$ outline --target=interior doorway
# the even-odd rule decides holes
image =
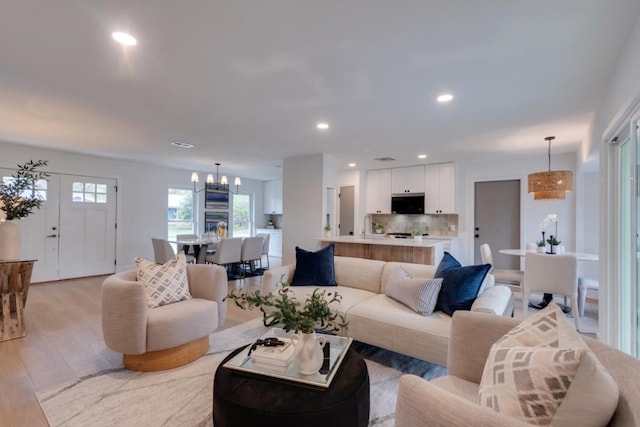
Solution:
[[[340,187],[339,204],[340,213],[339,224],[339,235],[354,235],[354,186],[344,186]]]
[[[519,179],[515,180],[476,182],[474,189],[474,262],[479,265],[481,261],[479,246],[484,243],[488,243],[492,251],[495,268],[520,270],[520,261],[519,257],[503,255],[498,252],[500,249],[521,247],[520,239],[521,231],[520,193],[521,183]]]

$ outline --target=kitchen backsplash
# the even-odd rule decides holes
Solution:
[[[458,237],[458,214],[409,214],[405,215],[399,214],[371,214],[371,220],[373,224],[367,225],[366,232],[375,232],[373,225],[377,223],[383,225],[383,233],[412,233],[415,229],[431,236],[454,237]]]

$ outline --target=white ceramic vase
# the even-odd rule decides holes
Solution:
[[[545,253],[545,247],[537,247],[536,251],[538,252],[536,253]]]
[[[293,342],[295,347],[294,361],[293,362],[296,369],[301,375],[312,375],[317,373],[321,367],[323,362],[323,348],[326,342],[325,336],[316,336],[315,332],[311,333],[297,333],[291,336]]]
[[[18,221],[14,220],[8,220],[0,224],[0,260],[16,260],[20,259],[21,253],[21,233]]]
[[[421,243],[423,240],[423,236],[419,235],[420,236],[414,236],[414,241],[417,243]]]

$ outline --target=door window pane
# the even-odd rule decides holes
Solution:
[[[90,182],[76,182],[78,181],[72,183],[72,202],[99,203],[107,203],[107,185],[103,184],[98,184]]]

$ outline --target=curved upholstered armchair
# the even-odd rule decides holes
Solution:
[[[114,274],[105,279],[102,289],[102,326],[105,343],[112,350],[123,354],[123,365],[130,369],[140,371],[153,371],[167,369],[187,364],[203,355],[209,349],[209,335],[225,322],[226,304],[223,300],[227,293],[227,278],[226,271],[223,267],[211,265],[187,265],[188,290],[193,298],[153,308],[148,308],[144,286],[136,280],[136,270]]]

